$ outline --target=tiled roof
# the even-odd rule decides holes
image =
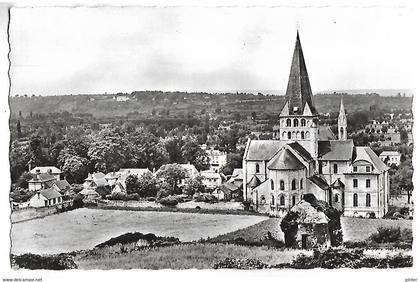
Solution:
[[[319,140],[337,140],[337,138],[329,126],[320,126],[319,129]]]
[[[243,169],[241,168],[235,168],[232,173],[232,177],[237,176],[243,173]]]
[[[381,172],[385,171],[389,169],[389,167],[384,164],[381,160],[373,151],[370,147],[355,147],[355,153],[356,151],[355,157],[353,161],[354,162],[361,160],[364,160],[369,162],[373,164],[374,168],[377,172]]]
[[[344,184],[340,179],[338,179],[332,183],[331,187],[334,188],[339,189],[344,188],[345,185]]]
[[[318,141],[318,145],[319,159],[322,160],[351,160],[353,155],[353,140],[331,140],[327,141]]]
[[[254,188],[260,185],[261,183],[260,179],[255,175],[251,178],[251,179],[249,183],[246,185],[252,188]]]
[[[61,170],[53,166],[40,166],[33,168],[30,172],[31,174],[35,174],[38,169],[40,173],[45,173],[58,174],[62,173]]]
[[[308,178],[308,179],[320,188],[324,190],[327,190],[329,187],[328,183],[322,178],[320,176],[314,175]]]
[[[39,173],[41,174],[34,175],[34,177],[28,182],[47,182],[56,180],[57,179],[53,176],[47,173]]]
[[[99,179],[94,179],[95,184],[99,187],[100,186],[105,186],[109,185],[105,178],[97,178]]]
[[[309,162],[313,160],[313,159],[310,153],[301,145],[297,142],[292,143],[288,144],[292,149],[298,153],[301,157],[305,159],[305,161]]]
[[[69,186],[70,188],[70,184],[66,181],[68,180],[59,180],[61,181],[56,181],[55,183],[60,190],[64,190],[68,188]]]
[[[286,142],[285,141],[273,140],[250,140],[249,145],[246,152],[246,157],[245,155],[246,160],[270,160],[283,146]]]
[[[272,160],[269,161],[267,165],[268,168],[274,170],[296,170],[305,168],[304,164],[301,163],[300,160],[287,149],[283,148],[279,153],[274,156]]]
[[[52,188],[48,188],[50,189],[47,189],[39,191],[41,195],[48,199],[51,199],[55,198],[62,197],[62,196],[59,192]]]

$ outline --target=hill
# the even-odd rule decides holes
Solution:
[[[246,114],[253,112],[279,113],[285,101],[285,96],[239,93],[226,93],[220,94],[150,91],[139,91],[128,94],[119,93],[114,95],[107,94],[93,95],[34,96],[30,97],[22,96],[10,97],[9,101],[12,118],[18,118],[20,112],[22,116],[26,117],[33,113],[54,113],[65,112],[83,114],[91,114],[96,117],[125,116],[129,115],[148,116],[169,111],[171,115],[204,112],[212,113],[216,111],[235,112]],[[383,109],[388,112],[411,111],[412,103],[412,97],[386,97],[375,94],[354,95],[353,94],[320,94],[314,95],[314,103],[319,113],[331,113],[338,112],[340,101],[342,97],[347,111],[352,112],[368,110],[373,106],[377,109]]]

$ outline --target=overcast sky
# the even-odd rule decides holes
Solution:
[[[218,91],[225,90],[286,90],[298,22],[301,41],[313,91],[340,89],[412,88],[412,54],[412,25],[409,11],[404,9],[376,8],[177,8],[131,8],[12,8],[10,30],[12,95],[20,94],[53,95],[61,94],[130,92],[136,90]]]

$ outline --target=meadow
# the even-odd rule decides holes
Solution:
[[[96,245],[116,236],[129,232],[153,233],[159,236],[171,236],[176,237],[185,242],[211,237],[230,232],[250,226],[268,218],[263,216],[199,214],[189,213],[147,212],[116,210],[105,210],[84,208],[25,222],[13,224],[11,233],[12,245],[12,253],[17,254],[25,253],[44,254],[50,254],[80,250],[91,249]]]
[[[146,249],[134,251],[127,254],[110,254],[105,250],[101,253],[95,255],[81,256],[76,256],[75,261],[79,269],[169,269],[189,269],[193,268],[198,269],[211,269],[214,264],[228,257],[257,259],[267,264],[289,263],[297,254],[301,253],[310,254],[310,251],[271,249],[265,246],[259,247],[240,246],[231,244],[214,244],[194,243],[196,244],[179,245],[157,248]]]

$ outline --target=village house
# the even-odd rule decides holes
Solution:
[[[57,190],[53,188],[49,188],[49,189],[40,190],[30,198],[29,202],[29,206],[32,207],[38,208],[39,207],[49,207],[54,206],[60,204],[62,204],[62,195]]]
[[[40,173],[39,171],[34,174],[32,179],[28,181],[28,187],[29,191],[36,191],[50,188],[57,182],[56,177],[53,176],[47,173]]]
[[[397,165],[398,166],[400,165],[400,161],[401,155],[398,151],[383,151],[379,156],[382,161],[389,166],[390,166],[393,164]]]
[[[129,175],[134,175],[138,177],[139,178],[143,176],[144,174],[149,173],[153,173],[147,168],[122,168],[117,172],[115,173],[113,177],[117,176],[117,178],[112,187],[113,187],[112,193],[115,193],[120,192],[125,193],[126,191],[126,180]]]
[[[233,184],[239,188],[240,187],[243,185],[243,170],[240,168],[235,168],[233,171],[231,176],[227,182]]]
[[[55,178],[57,181],[61,179],[61,177],[62,171],[59,169],[53,166],[38,166],[30,170],[31,175],[32,174],[47,173]]]
[[[98,187],[110,186],[106,180],[105,178],[105,174],[104,174],[101,172],[95,172],[97,173],[88,174],[88,176],[83,184],[83,186],[84,188],[95,189]]]
[[[216,197],[219,201],[228,201],[239,197],[241,192],[240,188],[236,186],[232,183],[224,183],[213,190],[211,194]]]
[[[330,129],[319,125],[318,115],[313,101],[313,97],[299,37],[297,33],[296,43],[293,55],[286,95],[286,101],[281,111],[279,121],[279,140],[248,140],[243,158],[243,187],[244,199],[252,201],[252,206],[255,210],[281,216],[291,209],[305,194],[310,193],[315,195],[317,199],[323,200],[343,212],[345,216],[369,216],[382,217],[388,211],[389,183],[388,168],[374,152],[368,147],[355,147],[352,140],[347,140],[347,121],[343,101],[341,100],[338,122],[338,136],[334,135]]]
[[[209,170],[205,171],[199,172],[202,177],[202,181],[204,185],[205,185],[207,189],[212,189],[222,184],[222,178],[220,174],[211,170]]]
[[[227,160],[227,153],[213,148],[208,148],[210,149],[206,149],[205,151],[209,158],[210,170],[212,170],[218,173],[225,164],[226,166]]]

